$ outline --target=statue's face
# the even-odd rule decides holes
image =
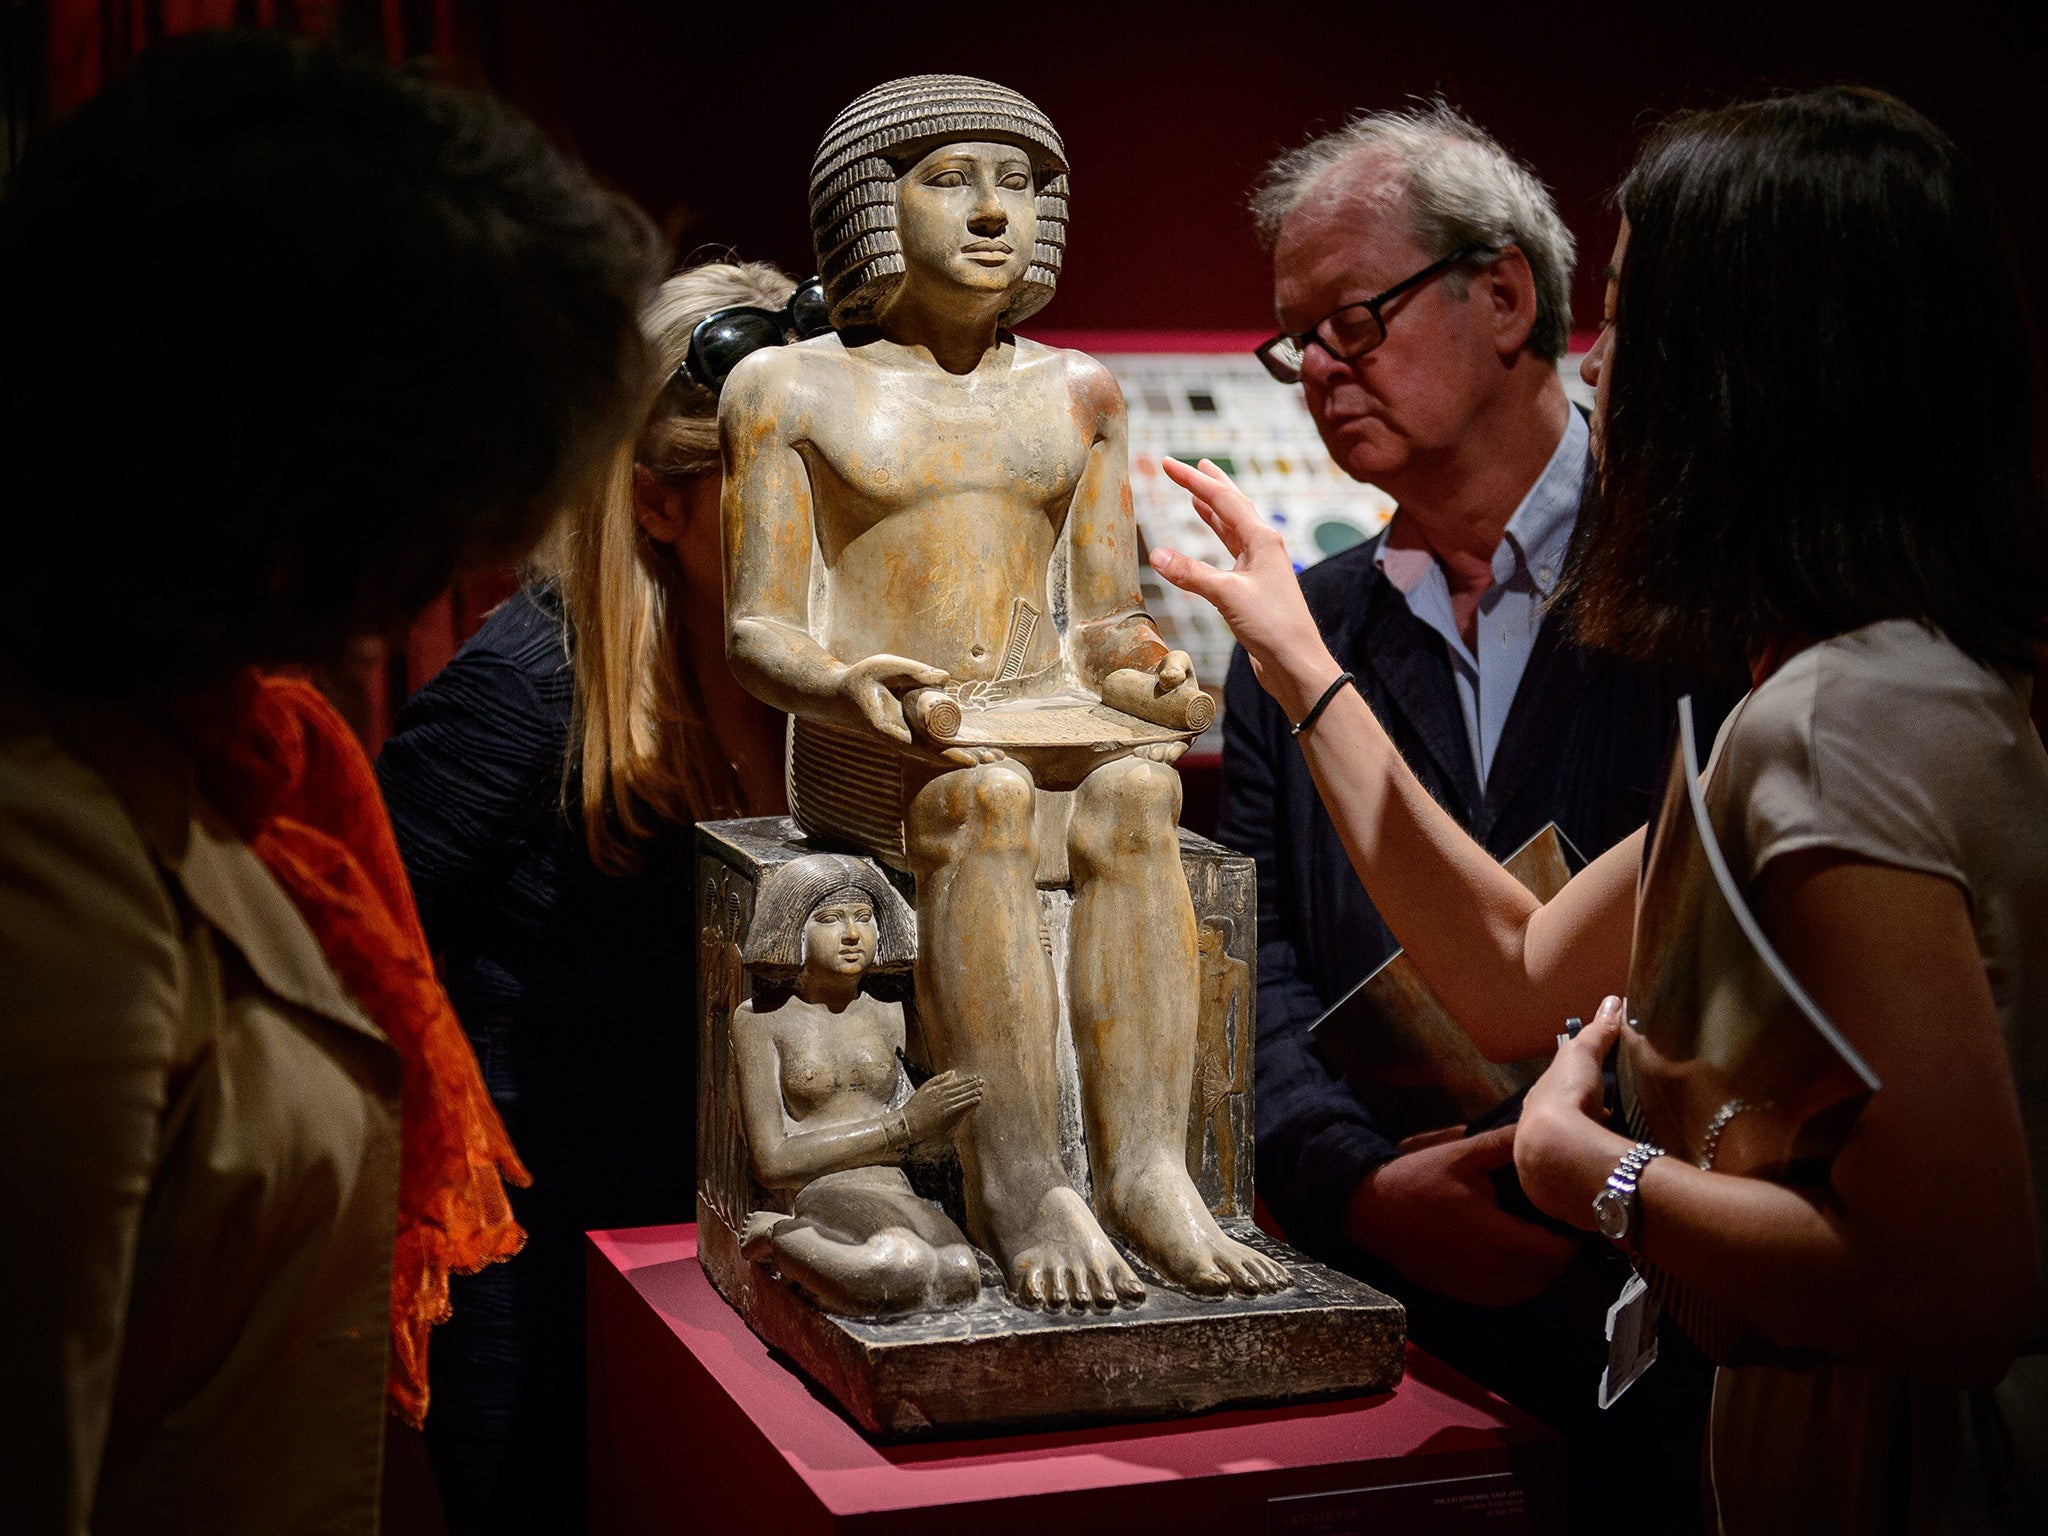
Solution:
[[[1037,218],[1033,174],[1026,152],[1008,144],[964,141],[942,145],[926,154],[897,182],[897,232],[906,266],[905,286],[935,282],[1002,294],[1020,286],[1030,267],[1036,235]]]
[[[814,909],[807,921],[804,936],[804,969],[830,974],[861,975],[873,965],[878,945],[878,930],[872,903],[865,897],[849,891],[828,898]]]
[[[1198,929],[1197,940],[1198,955],[1203,959],[1212,961],[1221,957],[1224,951],[1223,935],[1220,930],[1205,923]]]

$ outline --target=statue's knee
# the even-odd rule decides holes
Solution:
[[[1076,791],[1069,833],[1070,853],[1077,861],[1092,862],[1115,856],[1127,856],[1178,844],[1175,831],[1181,806],[1181,785],[1178,773],[1169,766],[1145,758],[1131,757],[1107,765],[1091,774]]]
[[[932,1284],[937,1266],[937,1257],[929,1244],[907,1231],[891,1230],[872,1237],[867,1244],[870,1279],[878,1296],[898,1305],[923,1296]]]
[[[936,1271],[933,1283],[935,1298],[941,1305],[957,1306],[967,1304],[978,1297],[981,1287],[980,1267],[972,1248],[963,1243],[949,1243],[936,1251]]]
[[[1027,772],[1010,761],[999,761],[942,773],[913,798],[906,829],[913,841],[929,850],[943,844],[978,851],[1030,852],[1035,848],[1034,786]]]

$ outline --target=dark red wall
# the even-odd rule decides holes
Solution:
[[[1076,327],[1263,328],[1270,311],[1263,261],[1249,234],[1244,195],[1269,156],[1350,111],[1443,91],[1538,168],[1583,244],[1578,318],[1591,324],[1613,224],[1603,202],[1647,123],[1667,112],[1778,86],[1854,79],[1897,91],[1952,131],[1985,167],[2017,236],[2038,311],[2048,288],[2048,217],[2042,210],[2040,95],[2048,74],[2048,5],[1992,7],[1973,0],[1913,10],[1914,25],[1890,21],[1887,7],[1748,3],[1654,7],[1326,4],[1265,0],[1235,5],[1033,5],[1017,0],[958,0],[948,7],[860,0],[828,7],[676,0],[500,0],[468,10],[482,72],[671,226],[683,251],[723,246],[809,270],[803,196],[811,155],[824,125],[856,93],[895,74],[942,69],[984,74],[1031,94],[1062,130],[1075,168],[1071,260],[1046,325]]]

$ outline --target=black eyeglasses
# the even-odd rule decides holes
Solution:
[[[1468,244],[1391,286],[1379,294],[1339,307],[1305,332],[1279,334],[1258,345],[1254,353],[1274,379],[1283,383],[1299,383],[1311,342],[1339,361],[1352,361],[1371,351],[1385,339],[1386,325],[1382,310],[1394,299],[1452,267],[1480,255],[1498,254],[1483,244]]]
[[[728,376],[743,358],[761,349],[831,332],[830,310],[820,277],[812,277],[797,287],[783,310],[773,310],[752,306],[735,306],[715,311],[692,328],[684,370],[692,380],[718,394]]]

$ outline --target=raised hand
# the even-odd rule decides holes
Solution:
[[[943,670],[903,657],[882,653],[847,666],[836,682],[837,693],[855,705],[866,724],[877,732],[906,746],[913,740],[898,694],[916,687],[942,687],[949,677]]]
[[[1213,604],[1245,649],[1257,678],[1295,719],[1338,672],[1305,601],[1283,539],[1225,473],[1206,458],[1194,467],[1168,457],[1161,462],[1167,476],[1191,494],[1197,513],[1222,542],[1234,563],[1225,571],[1176,551],[1156,546],[1151,553],[1152,564],[1166,581]]]
[[[919,1087],[905,1104],[902,1110],[912,1141],[926,1141],[944,1135],[981,1101],[985,1083],[980,1076],[949,1070],[935,1075]]]

